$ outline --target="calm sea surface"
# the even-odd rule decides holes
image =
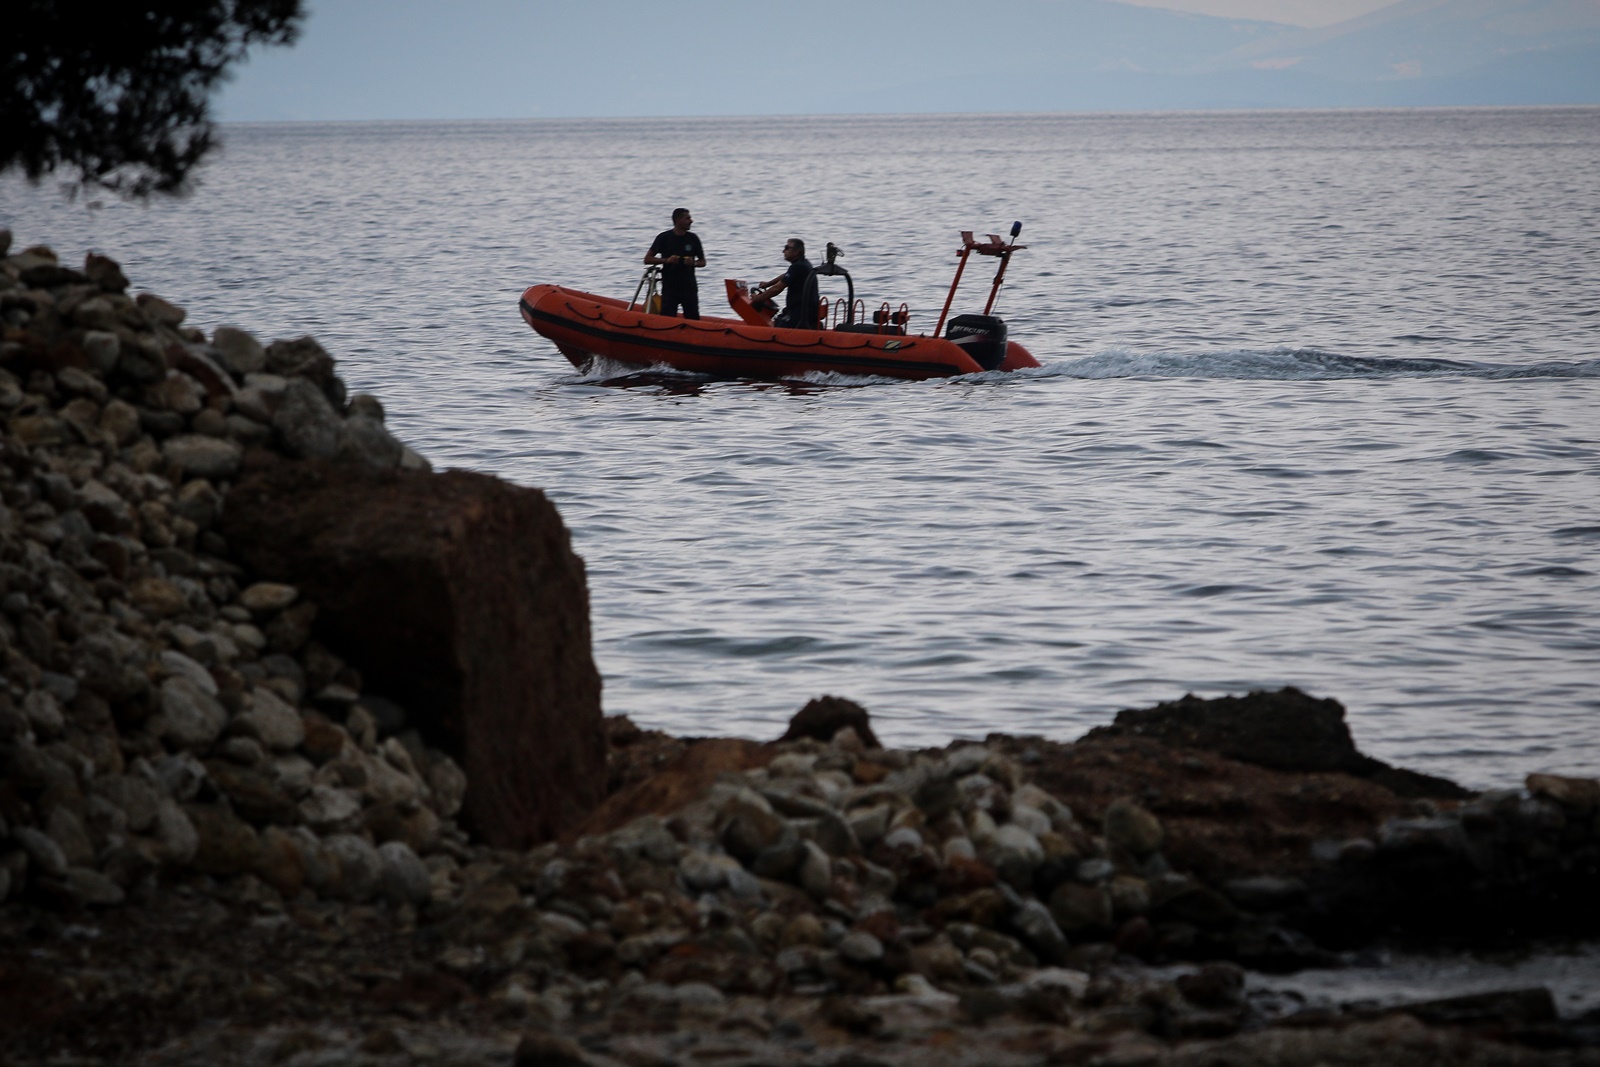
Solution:
[[[182,203],[85,205],[10,179],[0,183],[0,224],[75,261],[90,247],[118,258],[136,285],[183,304],[202,329],[233,323],[266,339],[312,333],[335,355],[351,388],[381,396],[394,430],[439,466],[487,470],[551,494],[587,563],[606,711],[679,733],[772,737],[807,698],[829,692],[862,702],[890,743],[938,743],[1000,729],[1072,740],[1127,706],[1291,684],[1345,703],[1358,745],[1375,756],[1478,786],[1515,785],[1528,770],[1600,774],[1600,108],[1367,112],[274,125],[232,127],[199,192]],[[535,281],[631,295],[646,247],[676,205],[691,206],[711,261],[700,282],[706,311],[722,309],[721,279],[777,275],[785,237],[837,243],[868,304],[907,301],[925,331],[944,300],[961,229],[1000,232],[1020,218],[1024,242],[997,307],[1043,369],[924,383],[836,378],[770,384],[576,371],[518,318],[517,295]],[[989,275],[978,271],[964,308],[976,311]]]

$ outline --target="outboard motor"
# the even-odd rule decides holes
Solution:
[[[1007,351],[1007,327],[1003,320],[994,316],[975,314],[963,314],[951,318],[945,330],[945,338],[957,345],[985,371],[996,370],[1004,362]]]

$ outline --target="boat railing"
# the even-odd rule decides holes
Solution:
[[[637,309],[651,312],[659,306],[655,301],[659,287],[662,266],[653,264],[646,267],[628,306],[628,311]],[[643,301],[639,300],[643,292]]]

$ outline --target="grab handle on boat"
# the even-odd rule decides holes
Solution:
[[[651,300],[656,295],[661,269],[660,265],[649,265],[645,269],[643,274],[628,305],[628,310],[634,310],[637,305],[647,312],[651,311]],[[640,298],[641,291],[645,292],[642,304]]]

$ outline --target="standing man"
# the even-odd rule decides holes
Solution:
[[[814,292],[807,284],[813,272],[813,267],[805,256],[805,248],[802,239],[790,238],[785,243],[783,255],[789,266],[785,273],[760,286],[752,296],[752,302],[769,299],[781,292],[787,292],[785,307],[773,321],[774,326],[785,328],[817,329],[817,303]],[[812,298],[807,299],[808,290]]]
[[[707,265],[699,236],[691,233],[692,217],[687,208],[674,209],[672,216],[673,228],[657,235],[643,261],[646,265],[662,265],[661,315],[676,315],[681,305],[685,319],[700,319],[695,269]]]

